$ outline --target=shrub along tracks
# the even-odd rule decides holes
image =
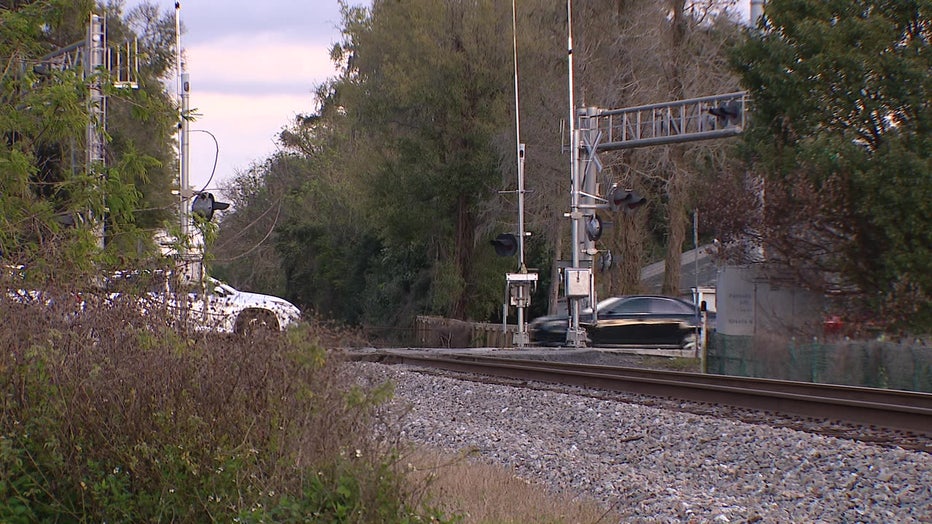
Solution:
[[[932,394],[903,391],[695,373],[611,365],[601,365],[546,360],[546,353],[507,352],[508,357],[469,352],[418,350],[381,350],[373,352],[353,354],[353,358],[392,364],[401,364],[462,375],[458,377],[481,382],[493,382],[528,388],[572,388],[572,393],[603,398],[629,397],[628,401],[686,411],[739,419],[743,421],[798,429],[810,432],[932,453]],[[517,354],[525,358],[509,358]]]

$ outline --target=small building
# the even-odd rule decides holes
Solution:
[[[710,244],[683,253],[681,259],[679,295],[689,299],[698,304],[705,300],[708,311],[716,311],[716,291],[719,269],[712,256],[715,247]],[[644,267],[641,271],[641,287],[645,293],[657,294],[661,293],[665,271],[665,261],[660,261]]]

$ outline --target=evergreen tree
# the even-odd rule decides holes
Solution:
[[[500,179],[500,152],[493,142],[505,132],[512,94],[510,49],[502,35],[511,33],[510,11],[490,2],[440,2],[421,0],[402,3],[376,0],[369,11],[348,17],[344,42],[337,50],[347,57],[345,70],[335,86],[338,103],[346,109],[356,148],[366,150],[367,165],[352,164],[353,173],[368,191],[359,194],[366,202],[367,220],[374,225],[385,260],[395,261],[382,277],[406,279],[398,289],[421,303],[415,309],[460,318],[487,316],[487,264],[478,264],[478,233],[481,227],[480,205],[494,195]]]
[[[866,311],[898,327],[926,330],[932,325],[932,110],[932,52],[932,2],[925,0],[775,0],[768,2],[762,23],[735,52],[733,62],[754,99],[752,131],[745,136],[750,168],[764,179],[761,218],[746,231],[756,235],[770,261],[780,263],[813,288],[847,299],[838,306],[850,312]]]

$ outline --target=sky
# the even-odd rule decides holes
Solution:
[[[315,111],[313,93],[316,87],[337,73],[329,57],[330,46],[340,40],[341,15],[338,0],[181,0],[179,13],[184,30],[181,37],[190,82],[189,105],[199,116],[190,126],[190,153],[189,176],[192,188],[218,190],[237,173],[247,171],[253,163],[261,163],[277,150],[276,138],[280,131],[291,123],[296,115]],[[165,13],[175,14],[175,0],[148,0]],[[369,0],[348,0],[347,4],[369,6]],[[126,0],[126,10],[145,1]],[[746,12],[749,0],[738,0],[742,10]],[[213,169],[216,154],[217,166]]]
[[[190,154],[189,175],[191,186],[199,190],[208,184],[216,154],[217,168],[207,188],[217,190],[237,173],[248,170],[253,163],[260,163],[277,150],[276,135],[299,114],[315,111],[313,93],[315,88],[336,73],[329,56],[330,47],[341,39],[341,15],[338,0],[181,0],[179,13],[183,28],[181,39],[190,86],[189,107],[197,112],[196,121],[190,124]],[[175,16],[175,0],[147,0],[162,12]],[[126,11],[144,0],[127,0]],[[368,5],[368,1],[348,1],[352,5]],[[173,83],[170,89],[177,95],[177,85]]]

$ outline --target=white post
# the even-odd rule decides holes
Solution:
[[[190,79],[186,71],[182,53],[180,23],[180,2],[175,2],[176,57],[178,73],[179,121],[179,214],[182,250],[179,254],[182,273],[188,283],[203,284],[204,270],[199,247],[194,243],[191,215],[191,200],[193,196],[190,186],[189,170],[190,146],[190,131],[189,127],[190,107]]]
[[[514,91],[515,101],[515,125],[517,169],[518,221],[517,241],[518,245],[518,272],[526,272],[524,243],[525,245],[524,214],[524,180],[525,146],[521,141],[520,128],[519,82],[518,69],[517,40],[517,23],[516,0],[512,1],[513,28]],[[525,309],[527,305],[524,301],[520,301],[516,304],[517,314],[517,322],[516,331],[513,338],[513,344],[519,348],[523,348],[529,341],[525,325]],[[508,281],[508,293],[510,296],[512,283]],[[509,296],[506,300],[506,309],[510,298]]]
[[[85,77],[93,75],[89,86],[88,109],[90,117],[86,130],[86,168],[89,174],[93,176],[97,183],[101,198],[105,198],[104,192],[103,173],[99,172],[105,162],[103,133],[106,125],[106,100],[102,90],[100,76],[103,72],[105,67],[106,39],[104,19],[98,15],[92,13],[90,17],[86,39]],[[102,250],[105,246],[105,217],[102,212],[100,216],[91,217],[99,246]]]
[[[185,68],[182,55],[180,20],[180,2],[175,2],[175,23],[177,82],[177,92],[179,108],[178,141],[179,169],[178,187],[179,193],[179,220],[181,229],[182,241],[188,242],[190,234],[190,218],[188,214],[189,182],[188,175],[189,131],[187,119],[189,108],[189,80]]]
[[[570,216],[572,225],[571,232],[572,268],[576,269],[580,266],[579,243],[582,224],[579,205],[580,191],[580,185],[578,164],[579,158],[579,140],[575,124],[576,114],[574,92],[574,72],[572,32],[572,0],[567,0],[568,89],[569,97],[569,123],[571,170],[571,205]],[[568,296],[567,300],[568,314],[567,343],[577,347],[584,345],[585,339],[579,326],[580,298]]]
[[[750,12],[749,21],[752,25],[756,25],[757,23],[763,15],[765,0],[750,0]]]

